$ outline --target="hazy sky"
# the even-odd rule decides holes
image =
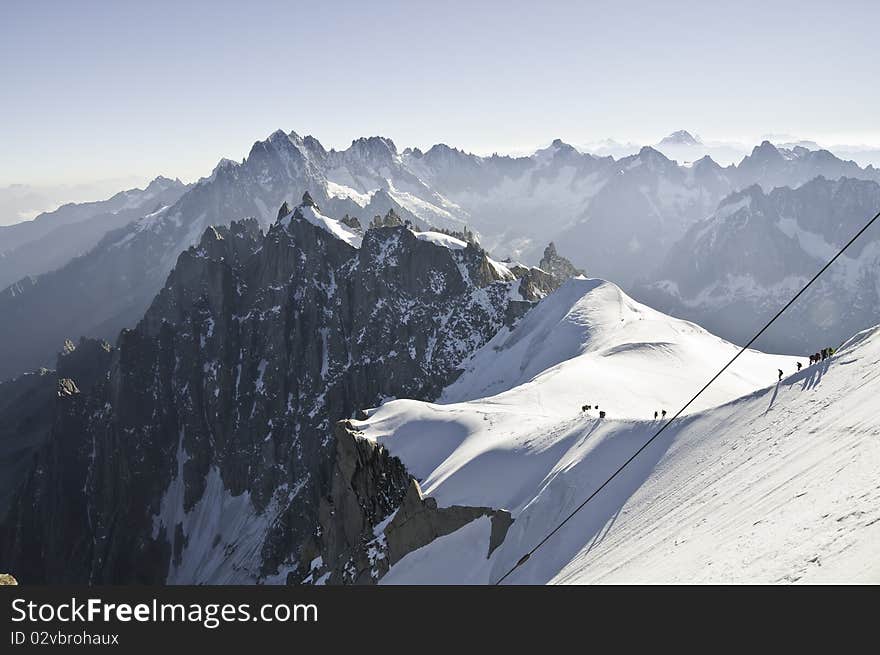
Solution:
[[[355,136],[388,135],[402,148],[444,142],[478,152],[522,150],[560,137],[575,144],[608,137],[648,143],[675,129],[686,128],[707,138],[752,140],[771,131],[829,142],[880,143],[880,93],[875,32],[880,20],[880,2],[534,2],[244,2],[77,1],[3,0],[0,24],[0,185],[72,183],[125,175],[197,177],[208,174],[220,157],[242,158],[253,142],[280,128],[316,136],[327,147],[346,147]]]

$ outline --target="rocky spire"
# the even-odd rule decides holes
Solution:
[[[376,215],[369,224],[370,228],[387,227],[395,227],[404,225],[404,222],[392,207],[384,216]]]
[[[301,204],[304,206],[309,206],[315,208],[316,210],[319,209],[317,205],[307,190],[303,195]]]
[[[568,259],[558,254],[555,244],[551,241],[544,251],[543,256],[539,264],[539,268],[548,273],[556,280],[557,284],[561,284],[566,279],[584,274],[584,272],[574,267]]]
[[[340,221],[343,224],[351,228],[360,233],[362,233],[363,229],[357,217],[353,217],[346,213]]]
[[[284,201],[280,208],[278,212],[277,219],[278,220],[290,214],[291,210],[287,202],[288,201]]]

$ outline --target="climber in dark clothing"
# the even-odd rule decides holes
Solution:
[[[665,419],[667,413],[666,410],[662,410],[661,415],[662,418]]]
[[[802,364],[799,362],[796,363],[797,369],[797,371],[800,371],[802,367]]]
[[[658,412],[656,410],[654,413],[654,420],[657,420],[658,416]]]
[[[783,375],[783,371],[780,369],[778,369],[779,381],[781,381]]]

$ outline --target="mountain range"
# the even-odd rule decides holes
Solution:
[[[721,167],[707,157],[685,167],[649,146],[622,160],[585,154],[559,140],[528,157],[480,157],[440,144],[425,152],[409,148],[400,152],[390,139],[379,137],[357,139],[345,151],[327,150],[313,137],[278,131],[256,144],[241,162],[222,160],[210,175],[189,187],[173,183],[166,198],[134,211],[144,215],[103,235],[93,248],[53,270],[30,276],[27,266],[41,258],[27,253],[44,249],[45,259],[37,268],[57,265],[66,256],[87,247],[59,235],[57,243],[66,242],[61,255],[36,240],[3,270],[7,280],[23,275],[0,293],[0,380],[50,364],[66,339],[84,336],[113,340],[121,329],[135,325],[163,284],[179,253],[197,242],[207,228],[252,216],[264,229],[273,223],[278,206],[308,192],[330,217],[357,219],[362,225],[391,211],[421,230],[436,229],[462,233],[466,226],[495,257],[537,264],[548,240],[560,244],[576,268],[613,280],[629,291],[651,283],[672,250],[692,226],[711,215],[727,196],[757,183],[767,192],[778,186],[795,188],[821,175],[830,181],[844,177],[877,182],[880,171],[841,160],[828,152],[802,148],[780,149],[765,141],[737,165]],[[109,206],[81,211],[101,228],[124,221],[130,214],[108,218]],[[53,225],[47,217],[34,225]],[[11,250],[12,237],[2,249]]]
[[[32,277],[55,270],[92,249],[106,233],[170,205],[177,201],[190,186],[179,181],[158,176],[143,189],[136,188],[120,192],[103,201],[63,205],[56,210],[38,215],[35,219],[8,226],[0,226],[0,287],[4,288],[26,276]]]
[[[694,321],[737,342],[746,343],[825,263],[831,259],[880,207],[880,186],[875,182],[845,178],[834,180],[818,177],[796,188],[778,187],[768,192],[755,185],[728,196],[711,216],[692,225],[681,240],[674,245],[654,279],[636,287],[633,294],[651,306]],[[839,345],[848,335],[877,323],[880,306],[880,228],[871,228],[762,336],[757,345],[777,352],[810,353]]]

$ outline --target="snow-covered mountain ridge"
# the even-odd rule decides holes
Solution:
[[[717,383],[559,533],[506,581],[511,583],[868,581],[880,579],[877,555],[880,491],[872,475],[880,461],[880,421],[871,407],[879,383],[880,333],[874,329],[856,335],[829,360],[796,372],[795,358],[748,352]],[[387,402],[355,427],[397,455],[439,505],[483,505],[511,511],[514,521],[503,543],[486,557],[490,524],[482,518],[415,551],[390,568],[382,583],[493,583],[660,428],[653,409],[677,410],[736,350],[698,327],[644,309],[607,283],[584,279],[568,282],[508,334],[501,333],[474,355],[466,373],[447,388],[438,404],[401,400]],[[581,404],[597,404],[608,416],[600,420],[595,409],[582,413]],[[642,326],[654,336],[649,342],[640,333]],[[776,385],[777,367],[786,374]]]

